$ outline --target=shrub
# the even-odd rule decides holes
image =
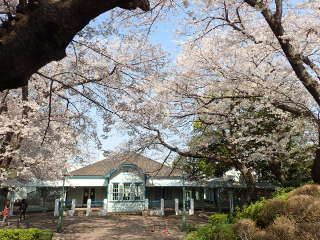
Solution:
[[[237,237],[234,231],[234,225],[232,224],[220,224],[222,225],[217,225],[214,229],[214,238],[211,240],[236,240],[237,238]]]
[[[236,217],[236,219],[249,218],[255,221],[259,218],[260,214],[262,209],[266,203],[266,200],[264,199],[261,200],[254,203],[252,203],[248,206],[237,212]]]
[[[304,221],[310,223],[316,223],[320,224],[320,200],[316,201],[313,202],[313,203],[306,207],[309,207],[305,210],[303,218]]]
[[[301,195],[306,195],[311,196],[316,198],[320,198],[320,185],[313,184],[309,184],[298,188],[290,192],[288,195],[289,198],[294,196]]]
[[[286,215],[289,216],[293,217],[296,221],[302,221],[303,218],[305,214],[304,213],[309,206],[310,205],[314,202],[314,198],[312,196],[306,195],[297,195],[289,198],[286,202]]]
[[[270,199],[272,200],[268,200],[262,208],[256,220],[257,225],[264,228],[265,227],[266,227],[273,223],[273,222],[276,218],[277,217],[283,215],[285,212],[286,201],[285,200],[277,199]]]
[[[269,232],[262,230],[259,231],[254,234],[254,235],[252,240],[274,240],[275,238],[273,234]]]
[[[190,231],[184,239],[185,240],[198,240],[199,239],[198,236],[197,231],[192,231],[191,233]]]
[[[248,240],[252,240],[255,234],[258,230],[258,229],[256,226],[254,221],[250,219],[240,219],[235,225],[235,231],[238,237],[239,235],[240,239],[243,239]]]
[[[42,230],[34,228],[29,228],[31,229],[1,229],[0,232],[0,240],[51,240],[52,238],[53,233],[51,231],[47,230]]]
[[[236,240],[237,236],[235,235],[234,228],[232,224],[221,224],[216,226],[210,225],[206,225],[199,228],[198,228],[196,232],[191,232],[186,236],[185,240]]]
[[[190,224],[188,222],[183,230],[188,233],[192,232],[197,230],[196,226],[194,224]]]
[[[319,223],[302,223],[300,224],[299,225],[299,235],[297,239],[298,240],[303,240],[316,239],[320,239]]]
[[[201,226],[203,227],[198,228],[196,237],[197,236],[199,240],[211,240],[213,239],[214,231],[213,232],[214,227],[210,225],[204,225],[206,226]]]
[[[288,193],[293,190],[295,189],[292,187],[288,187],[286,188],[277,188],[273,194],[272,193],[272,198],[282,199],[285,200],[287,199],[289,194]]]
[[[208,220],[209,223],[213,225],[217,225],[224,224],[228,223],[228,215],[226,214],[215,214],[211,216],[210,216]]]
[[[292,220],[286,217],[282,216],[276,218],[274,222],[268,229],[273,235],[274,236],[274,240],[291,240],[296,239],[296,234],[298,230],[297,227],[296,223]]]

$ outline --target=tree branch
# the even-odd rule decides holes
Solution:
[[[69,0],[57,1],[41,0],[37,5],[30,8],[24,13],[17,13],[15,19],[15,24],[8,28],[0,24],[0,91],[24,86],[33,73],[37,72],[37,70],[52,61],[57,61],[65,57],[65,49],[77,33],[83,28],[93,19],[101,14],[118,6],[128,9],[134,9],[138,7],[147,10],[147,1],[129,0]]]

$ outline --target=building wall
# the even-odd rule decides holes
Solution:
[[[143,200],[141,201],[109,201],[108,204],[108,212],[136,212],[141,211],[145,209],[145,201]]]
[[[107,186],[108,184],[108,182],[106,178],[87,178],[83,177],[85,178],[67,178],[65,181],[65,186],[68,187],[80,187],[78,186],[87,187],[98,187]],[[61,184],[60,186],[62,186]]]
[[[110,179],[110,183],[116,183],[133,182],[144,182],[144,180],[143,176],[133,171],[131,172],[127,171],[129,172],[120,172],[116,174]]]
[[[140,211],[144,210],[145,206],[144,197],[145,188],[144,181],[144,176],[140,173],[133,169],[127,168],[122,171],[115,174],[110,180],[108,192],[109,192],[108,197],[108,205],[107,212],[131,212]],[[134,183],[132,184],[138,183],[142,185],[141,189],[142,191],[140,200],[123,200],[124,188],[124,183]],[[113,185],[118,183],[118,188],[119,200],[113,200]]]

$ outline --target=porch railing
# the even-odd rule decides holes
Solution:
[[[160,203],[161,205],[160,200],[149,200],[149,208],[152,209],[158,209],[162,206],[160,206]]]
[[[103,206],[103,200],[93,200],[91,203],[91,207],[96,208],[102,208]]]

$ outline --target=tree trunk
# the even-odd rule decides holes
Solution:
[[[320,184],[320,123],[318,123],[318,147],[315,153],[315,158],[314,156],[313,164],[311,168],[311,175],[314,182],[314,183],[319,184]]]
[[[313,178],[314,183],[319,184],[320,184],[320,145],[319,147],[316,151],[314,160],[313,161],[312,169],[311,170],[312,180]]]
[[[252,201],[256,201],[257,200],[256,189],[256,184],[253,176],[251,172],[247,167],[243,166],[239,169],[243,177],[247,187],[246,189],[244,202],[249,205]]]
[[[90,20],[94,19],[101,14],[118,6],[129,8],[128,2],[131,10],[139,6],[140,1],[132,0],[61,0],[59,1],[45,0],[39,1],[32,1],[32,7],[28,6],[24,11],[18,12],[13,20],[9,21],[4,24],[0,25],[0,92],[6,89],[18,88],[25,85],[33,73],[50,62],[60,60],[65,56],[65,49],[76,34],[88,24]]]

